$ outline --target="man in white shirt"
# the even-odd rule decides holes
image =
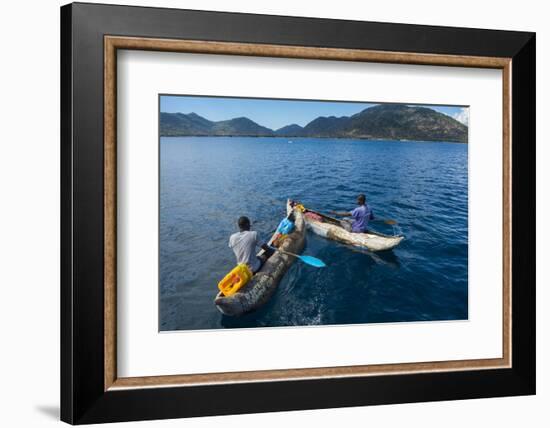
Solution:
[[[264,243],[260,240],[257,231],[250,231],[250,220],[244,216],[239,218],[238,223],[240,231],[231,235],[229,241],[229,246],[233,251],[239,264],[247,264],[251,271],[255,273],[260,269],[265,259],[257,257],[256,254],[257,248],[261,248],[267,253],[268,257],[272,252],[268,245]]]

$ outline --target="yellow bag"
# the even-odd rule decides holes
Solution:
[[[245,264],[239,264],[232,270],[219,282],[218,287],[221,292],[226,296],[230,296],[234,294],[248,282],[252,278],[253,274],[249,267]]]

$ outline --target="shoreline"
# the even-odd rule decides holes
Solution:
[[[266,135],[196,135],[186,134],[184,135],[160,135],[160,138],[184,138],[188,137],[197,138],[201,137],[204,138],[269,138],[292,139],[322,139],[345,140],[379,141],[382,142],[411,143],[411,142],[434,143],[468,144],[468,142],[444,140],[421,140],[401,139],[379,138],[357,137],[338,137],[316,136],[288,136]]]

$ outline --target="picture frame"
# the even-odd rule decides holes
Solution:
[[[61,420],[75,424],[247,413],[535,394],[535,37],[533,33],[214,12],[74,3],[61,7]],[[503,74],[503,234],[503,358],[341,367],[333,367],[127,378],[117,377],[117,296],[116,292],[117,252],[117,157],[116,144],[117,122],[117,50],[135,50],[401,64],[453,66],[500,69]]]

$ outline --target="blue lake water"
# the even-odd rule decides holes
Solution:
[[[173,330],[289,326],[468,319],[468,148],[466,144],[444,143],[315,139],[257,138],[223,137],[162,137],[160,148],[160,330]],[[228,242],[229,236],[237,231],[236,220],[244,214],[253,221],[252,228],[267,240],[285,214],[286,198],[293,198],[320,210],[352,210],[358,193],[365,193],[376,218],[397,220],[406,238],[394,251],[371,254],[308,233],[304,253],[324,260],[328,268],[318,269],[297,262],[292,265],[270,301],[256,312],[237,318],[224,317],[213,304],[218,282],[236,263]],[[372,222],[372,229],[391,234],[393,227],[380,222]]]

